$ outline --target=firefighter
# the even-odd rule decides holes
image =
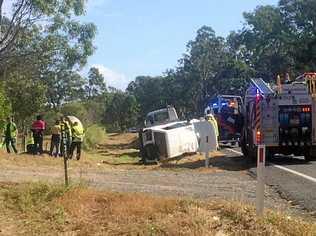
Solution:
[[[17,153],[17,150],[15,144],[16,144],[17,134],[17,128],[15,123],[14,122],[13,117],[8,117],[5,131],[5,141],[7,152],[10,153],[10,145],[15,153]]]
[[[71,127],[69,123],[66,118],[67,117],[61,117],[60,122],[61,133],[62,132],[63,132],[61,136],[60,157],[61,155],[62,157],[65,153],[68,157],[69,154],[71,142]]]
[[[70,159],[72,159],[75,147],[77,151],[76,159],[79,160],[80,160],[81,154],[81,145],[83,141],[84,135],[84,130],[82,126],[77,123],[79,122],[74,122],[74,123],[72,127],[72,141],[70,151]]]
[[[26,150],[28,154],[33,154],[35,152],[35,148],[33,135],[29,132],[27,132],[26,139]]]
[[[209,109],[208,108],[207,113],[205,119],[212,124],[215,130],[216,140],[217,140],[216,144],[217,142],[217,149],[219,149],[218,141],[219,139],[219,130],[218,126],[217,121],[213,115],[212,113],[211,115],[211,110]]]
[[[39,152],[39,154],[43,154],[43,141],[44,131],[46,128],[46,124],[42,118],[41,114],[36,117],[36,120],[32,123],[32,127],[31,129],[33,133],[34,145],[34,153],[36,156]]]
[[[211,110],[207,110],[207,113],[205,119],[209,121],[210,123],[214,125],[215,131],[217,138],[219,137],[219,133],[218,126],[217,122],[214,116],[213,115],[212,113],[211,115]]]
[[[51,143],[50,150],[50,156],[53,156],[53,152],[55,148],[55,152],[54,156],[57,157],[59,153],[60,148],[61,134],[61,129],[58,119],[55,123],[54,127],[53,125],[51,132],[52,131]]]

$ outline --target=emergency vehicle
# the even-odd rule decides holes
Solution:
[[[252,158],[256,158],[258,145],[263,143],[266,147],[266,156],[270,157],[276,154],[304,156],[306,161],[310,161],[315,154],[316,140],[315,134],[316,120],[315,112],[316,110],[316,73],[306,73],[293,81],[288,81],[282,85],[279,78],[276,86],[271,86],[261,79],[252,79],[244,99],[243,116],[243,127],[241,139],[241,147],[244,155]]]
[[[241,132],[242,128],[242,118],[241,114],[242,108],[242,99],[240,96],[230,95],[219,95],[211,99],[210,99],[205,110],[205,114],[209,109],[216,119],[218,124],[219,132],[219,141],[224,144],[230,143],[234,145],[239,142]]]

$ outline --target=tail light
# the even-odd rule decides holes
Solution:
[[[262,136],[260,131],[258,130],[256,133],[256,143],[259,144],[262,142]]]

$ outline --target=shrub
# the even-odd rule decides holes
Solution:
[[[84,105],[85,104],[83,104],[79,102],[71,102],[63,105],[61,109],[61,113],[66,116],[74,116],[78,118],[82,122],[84,126],[89,125],[89,119],[88,112]]]
[[[84,142],[83,143],[83,148],[87,150],[96,148],[98,144],[101,144],[104,140],[106,137],[106,129],[98,125],[92,125],[86,129]]]

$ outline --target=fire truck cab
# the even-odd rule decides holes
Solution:
[[[239,142],[242,125],[242,118],[241,114],[242,110],[242,99],[240,96],[230,95],[219,95],[211,99],[210,99],[205,110],[205,115],[209,109],[216,119],[218,124],[219,132],[219,141],[224,144],[229,143],[234,144]]]
[[[243,128],[241,138],[241,147],[244,155],[252,158],[256,158],[258,145],[263,143],[266,147],[266,153],[267,157],[277,154],[289,155],[293,154],[297,156],[304,156],[306,161],[311,160],[315,155],[316,139],[315,135],[316,121],[316,101],[314,97],[316,90],[316,73],[307,73],[292,82],[289,81],[285,84],[279,84],[273,87],[266,83],[261,79],[252,79],[249,87],[246,92],[244,100],[243,114],[244,120]]]

